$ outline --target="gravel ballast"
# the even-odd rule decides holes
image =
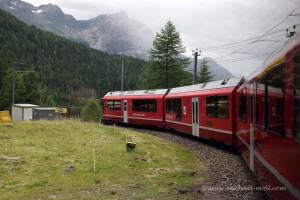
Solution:
[[[192,193],[194,199],[238,199],[236,200],[245,199],[250,200],[269,199],[266,193],[262,189],[259,183],[247,166],[245,162],[239,154],[231,148],[204,140],[198,139],[177,133],[161,131],[138,129],[138,130],[176,143],[183,146],[200,158],[207,169],[207,178],[203,185],[196,186],[192,188],[181,189],[177,192],[182,193]]]

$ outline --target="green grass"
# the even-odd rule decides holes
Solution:
[[[0,125],[0,199],[148,199],[152,198],[159,199],[186,199],[193,198],[187,194],[183,194],[177,191],[183,188],[189,188],[199,185],[203,182],[205,171],[200,160],[187,150],[173,143],[146,134],[120,128],[114,130],[114,126],[103,126],[93,123],[86,123],[68,120],[66,121],[46,121],[13,123],[9,125]],[[137,145],[133,152],[127,153],[125,145],[126,133]],[[94,172],[93,148],[95,152],[96,170]],[[4,159],[11,157],[22,157],[18,160]]]

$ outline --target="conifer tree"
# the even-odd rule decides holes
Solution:
[[[156,33],[156,37],[153,43],[153,48],[149,50],[149,59],[148,63],[144,66],[143,72],[141,76],[141,87],[145,89],[164,88],[176,87],[187,84],[189,77],[188,73],[184,69],[190,62],[188,58],[180,58],[180,55],[185,52],[185,48],[183,47],[179,32],[177,32],[175,26],[169,20],[160,33]]]
[[[215,76],[213,76],[211,71],[209,71],[209,66],[207,65],[207,61],[204,59],[206,58],[204,58],[200,66],[199,77],[199,83],[204,83],[208,82],[213,81],[213,77]]]
[[[8,69],[9,63],[8,65],[8,60],[5,54],[0,50],[0,91],[1,89],[1,88],[3,85],[2,81],[4,77],[7,67]]]

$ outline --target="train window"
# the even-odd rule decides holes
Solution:
[[[215,96],[211,96],[213,97],[207,97],[206,100],[206,109],[207,117],[215,118],[216,117],[215,100]]]
[[[283,135],[284,131],[284,125],[283,127],[284,121],[284,66],[285,65],[281,64],[268,71],[267,74],[267,94],[268,102],[267,106],[268,106],[267,112],[268,110],[267,130],[270,132],[277,133],[275,134]]]
[[[120,104],[120,100],[108,100],[107,103],[107,109],[110,110],[120,110],[121,108]]]
[[[133,100],[132,103],[132,109],[133,111],[142,112],[157,112],[157,100],[151,99],[146,99],[144,100]]]
[[[123,105],[124,109],[123,107],[124,111],[127,111],[127,102],[125,102],[123,103],[124,107]]]
[[[246,88],[245,88],[240,92],[239,101],[239,119],[245,121],[247,117],[247,95]]]
[[[216,98],[217,104],[217,118],[228,118],[229,114],[228,116],[228,96],[217,96],[217,100]]]
[[[212,96],[206,98],[206,109],[207,117],[214,118],[223,118],[221,119],[228,118],[229,116],[229,110],[228,105],[229,107],[228,101],[229,103],[228,96]]]
[[[283,63],[274,67],[268,71],[262,77],[257,80],[256,101],[256,119],[257,127],[269,132],[274,133],[279,135],[283,135],[284,105],[284,65]]]
[[[180,98],[176,98],[174,99],[167,99],[166,102],[166,111],[167,113],[176,114],[176,119],[179,121],[181,121],[182,117],[182,105],[181,100]]]
[[[298,144],[300,141],[300,51],[299,51],[295,54],[294,59],[294,92],[294,97],[293,114],[293,129],[295,140]]]
[[[261,77],[257,80],[256,87],[256,123],[258,128],[266,129],[265,128],[265,102],[266,104],[265,98],[266,94],[265,93],[265,81],[266,77],[265,75]]]

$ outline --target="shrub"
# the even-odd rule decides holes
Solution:
[[[85,105],[81,111],[81,119],[84,121],[91,121],[98,122],[101,116],[101,108],[99,103],[97,99],[93,98],[90,98],[85,104]]]

